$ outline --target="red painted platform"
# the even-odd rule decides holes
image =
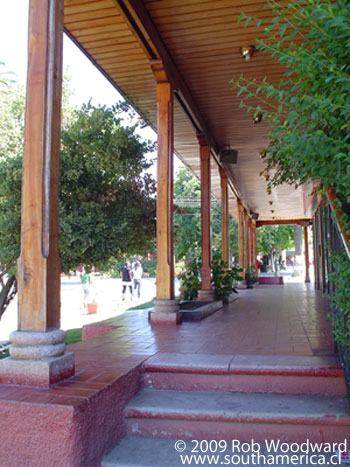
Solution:
[[[258,283],[264,285],[283,285],[284,283],[283,276],[259,276],[258,279]]]

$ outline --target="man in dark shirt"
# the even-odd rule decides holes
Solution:
[[[132,273],[130,267],[130,263],[126,261],[123,267],[120,272],[120,276],[122,279],[122,287],[123,285],[122,292],[122,300],[126,300],[125,299],[126,288],[129,287],[130,295],[132,301],[133,296],[132,283]]]

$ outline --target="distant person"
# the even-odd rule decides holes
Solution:
[[[259,258],[257,258],[256,263],[258,273],[260,273],[262,263],[260,262]]]
[[[90,285],[91,279],[90,281],[90,276],[86,271],[84,267],[83,266],[82,272],[80,276],[80,278],[82,285],[84,295],[83,302],[83,307],[85,308],[87,303],[87,299],[90,292]]]
[[[140,297],[141,279],[143,274],[143,270],[140,262],[138,261],[136,261],[132,272],[133,273],[134,291],[137,290],[137,295],[139,299]]]
[[[131,301],[133,297],[132,280],[132,273],[129,262],[125,262],[125,263],[123,267],[120,272],[120,276],[122,279],[122,300],[125,300],[125,296],[127,287],[129,288]]]

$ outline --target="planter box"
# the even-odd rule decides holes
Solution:
[[[223,307],[223,301],[200,301],[194,300],[192,301],[186,301],[180,303],[180,310],[182,313],[182,318],[184,321],[189,320],[200,320],[212,314]]]
[[[229,296],[223,299],[223,303],[225,304],[229,304],[238,299],[239,297],[238,293],[231,293]],[[237,290],[237,287],[236,288]]]
[[[283,285],[283,276],[263,276],[258,278],[259,284],[272,285]]]
[[[88,303],[87,306],[87,310],[88,314],[92,314],[97,313],[97,305],[98,307],[97,303]]]

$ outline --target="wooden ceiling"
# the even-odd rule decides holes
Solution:
[[[250,62],[243,61],[239,51],[241,46],[252,44],[263,32],[252,25],[245,29],[237,20],[241,12],[261,18],[269,18],[270,12],[264,8],[266,1],[260,0],[65,0],[65,31],[113,84],[126,96],[130,98],[146,120],[156,129],[156,111],[155,82],[150,66],[150,60],[161,59],[171,77],[175,91],[175,149],[178,156],[199,177],[199,150],[196,135],[197,131],[204,132],[212,146],[212,190],[215,197],[220,198],[220,181],[217,159],[219,149],[226,146],[238,150],[237,164],[226,167],[233,191],[230,197],[230,211],[236,216],[236,206],[234,193],[239,196],[248,210],[259,213],[259,220],[308,218],[305,214],[306,196],[303,189],[295,190],[287,185],[273,189],[271,195],[266,193],[267,183],[260,173],[265,167],[259,155],[260,150],[268,144],[266,123],[254,124],[252,118],[245,109],[239,107],[240,99],[236,97],[230,81],[239,77],[242,73],[249,79],[266,77],[276,83],[284,71],[269,57],[256,51]]]

